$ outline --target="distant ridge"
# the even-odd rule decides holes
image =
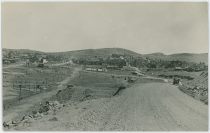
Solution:
[[[182,61],[193,62],[197,63],[204,62],[206,64],[208,64],[208,53],[202,53],[198,54],[190,53],[180,53],[168,55],[166,55],[162,53],[155,53],[151,54],[146,54],[143,56],[154,59],[170,60],[178,60]]]
[[[73,51],[63,52],[49,53],[52,54],[56,54],[62,56],[70,56],[76,58],[92,57],[96,57],[94,56],[105,58],[113,54],[127,55],[137,57],[137,56],[141,56],[141,55],[135,52],[128,50],[120,48],[103,48],[99,49],[91,49],[79,50]]]
[[[26,49],[9,49],[3,48],[3,55],[11,51],[15,52],[19,54],[35,53],[40,54],[50,55],[59,56],[63,56],[67,58],[78,58],[97,57],[95,56],[105,58],[113,54],[118,54],[137,57],[148,58],[152,59],[171,60],[178,60],[182,61],[193,62],[198,63],[203,62],[206,64],[208,64],[208,53],[202,53],[198,54],[190,53],[179,53],[175,54],[167,55],[164,54],[159,52],[150,54],[141,54],[134,52],[133,51],[121,48],[109,48],[91,49],[77,50],[73,51],[59,52],[44,52]]]
[[[45,53],[45,52],[33,50],[27,49],[14,49],[2,48],[3,53],[6,52],[10,52],[11,51],[23,54],[30,53]]]

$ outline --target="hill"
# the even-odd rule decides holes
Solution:
[[[166,55],[162,53],[154,53],[152,54],[146,54],[143,56],[153,59],[169,60],[178,60],[182,61],[193,62],[197,63],[204,62],[206,64],[208,64],[208,53],[195,54],[193,53],[182,53],[176,54]]]
[[[26,49],[11,49],[3,48],[2,50],[4,53],[13,52],[21,54],[26,54],[37,53],[41,53],[39,54],[44,53],[44,52],[34,50]]]
[[[174,60],[178,60],[182,61],[193,62],[198,63],[203,62],[206,64],[208,64],[208,53],[195,54],[193,53],[180,53],[176,54],[166,55],[162,53],[143,54],[140,54],[126,49],[120,48],[110,48],[92,49],[78,50],[74,51],[60,52],[42,52],[33,50],[23,49],[4,49],[3,47],[2,53],[3,51],[3,56],[7,55],[9,52],[13,52],[16,56],[26,54],[35,54],[48,55],[57,57],[68,58],[79,58],[98,57],[105,58],[113,54],[116,54],[129,56],[147,58],[154,59],[167,60],[169,61]]]
[[[46,54],[44,52],[32,50],[26,49],[8,49],[4,48],[3,47],[2,52],[3,57],[4,57],[10,54],[14,56],[21,56],[27,54],[27,55],[30,54],[41,54],[39,55],[44,54]]]
[[[47,54],[54,55],[67,57],[76,58],[82,58],[93,57],[97,57],[95,56],[105,58],[112,55],[113,54],[125,55],[130,56],[138,57],[141,56],[141,55],[132,51],[126,49],[118,48],[103,48],[99,49],[92,49],[78,50],[74,51],[62,52],[49,53]]]

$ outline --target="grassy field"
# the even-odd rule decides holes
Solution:
[[[119,72],[119,70],[114,70],[110,71],[106,72],[98,72],[84,71],[80,71],[78,76],[73,79],[68,83],[74,86],[71,88],[66,88],[65,90],[61,91],[57,97],[56,99],[56,96],[52,99],[57,100],[63,102],[70,100],[77,101],[82,101],[92,99],[108,97],[113,97],[116,93],[117,92],[121,93],[123,91],[119,91],[119,88],[122,87],[127,88],[131,86],[136,82],[140,83],[159,82],[163,82],[162,80],[156,79],[151,79],[142,77],[134,76],[129,72],[131,71],[123,71]],[[130,82],[129,79],[133,79],[133,82]]]
[[[80,71],[79,76],[76,77],[69,83],[75,86],[72,88],[74,89],[72,97],[72,100],[81,100],[97,98],[110,97],[117,91],[120,86],[128,86],[128,84],[124,77],[116,77],[116,74],[114,78],[113,75],[105,73],[97,72],[92,72]],[[64,95],[67,93],[63,93]]]
[[[57,85],[60,81],[64,80],[67,77],[72,74],[72,68],[53,67],[47,68],[29,67],[21,66],[17,66],[19,67],[3,68],[3,95],[4,109],[6,109],[16,104],[18,101],[23,99],[34,95],[37,94],[53,90]]]

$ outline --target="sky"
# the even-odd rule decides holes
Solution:
[[[183,3],[171,2],[168,3],[164,2],[151,2],[147,3],[139,2],[89,2],[32,2],[26,3],[22,2],[7,2],[2,5],[2,48],[21,49],[29,49],[50,52],[71,51],[75,50],[103,48],[111,48],[115,47],[128,49],[143,54],[161,52],[166,54],[179,53],[208,53],[208,7],[206,2],[181,2]]]

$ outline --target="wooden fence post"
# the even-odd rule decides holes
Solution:
[[[22,88],[21,87],[23,86],[19,85],[19,102],[21,99],[21,90]]]
[[[34,90],[36,94],[36,80],[34,83]]]
[[[29,87],[29,92],[30,90],[30,79],[28,83]]]

